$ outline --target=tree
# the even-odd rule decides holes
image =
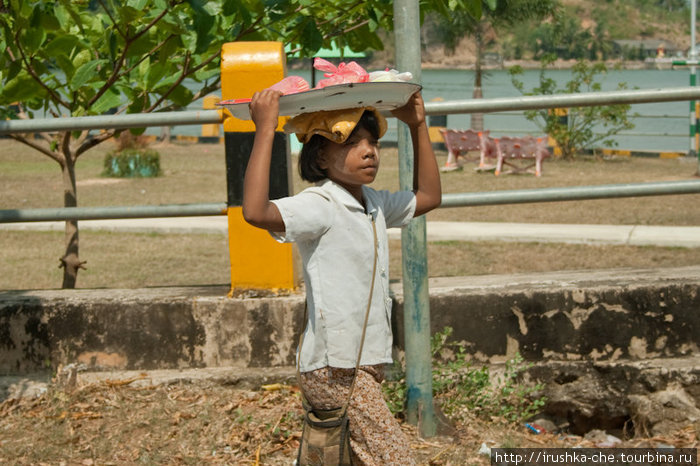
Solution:
[[[561,149],[563,159],[573,159],[579,150],[593,147],[600,142],[614,146],[618,144],[610,137],[622,131],[634,128],[634,124],[629,118],[630,104],[617,104],[602,106],[578,107],[569,109],[567,118],[563,119],[550,109],[526,110],[525,115],[528,120],[533,121],[547,134],[553,138]],[[519,65],[510,69],[512,83],[523,95],[551,95],[561,93],[595,92],[601,90],[601,85],[596,79],[598,75],[607,71],[606,66],[602,63],[589,64],[584,61],[577,62],[572,69],[572,77],[562,89],[558,89],[556,81],[546,76],[546,67],[555,60],[556,56],[550,55],[542,59],[539,78],[539,86],[525,92],[524,83],[517,78],[524,72]],[[618,83],[618,89],[626,89],[626,83]]]
[[[460,41],[466,35],[473,36],[476,46],[475,72],[473,92],[473,98],[481,98],[483,73],[482,66],[482,58],[485,46],[484,41],[484,35],[488,29],[496,29],[533,18],[543,18],[554,13],[557,0],[477,0],[481,3],[479,11],[460,9],[455,9],[441,16],[439,32],[446,49],[453,53]],[[473,114],[471,120],[473,129],[483,130],[483,114]]]
[[[392,29],[392,2],[384,0],[275,1],[271,0],[50,0],[44,1],[0,0],[0,118],[31,118],[42,113],[49,117],[96,115],[111,111],[117,114],[164,111],[182,107],[220,87],[219,59],[222,42],[249,40],[277,40],[289,45],[302,56],[310,56],[332,41],[355,50],[382,49],[382,43],[376,32],[381,28]],[[20,134],[11,135],[14,139],[35,149],[59,164],[63,179],[65,208],[78,206],[75,165],[82,154],[113,136],[115,129],[97,133],[70,131],[42,134],[39,140]],[[79,270],[86,264],[79,258],[79,233],[77,221],[67,221],[65,231],[65,253],[60,259],[64,288],[74,288]],[[448,6],[445,1],[429,3],[443,12]],[[199,89],[193,92],[185,86],[185,80],[197,83]]]

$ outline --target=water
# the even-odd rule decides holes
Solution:
[[[614,137],[620,149],[658,151],[673,151],[686,152],[689,148],[689,105],[687,101],[632,105],[631,113],[639,115],[634,118],[635,128]],[[629,89],[651,89],[688,86],[690,81],[688,69],[664,70],[611,70],[607,74],[599,76],[603,91],[615,90],[619,82],[626,82]],[[464,70],[422,70],[423,99],[428,103],[434,99],[451,100],[471,99],[474,72]],[[533,123],[526,120],[521,112],[503,112],[484,115],[484,128],[490,130],[493,136],[521,136],[525,134],[542,135],[541,130]],[[521,95],[513,85],[507,70],[489,70],[484,77],[482,91],[484,98],[517,97]],[[470,127],[470,114],[447,116],[447,128],[465,129]],[[524,82],[526,91],[538,85],[539,70],[525,70],[519,79]],[[561,88],[571,77],[571,70],[550,70],[547,75],[556,80]],[[173,129],[173,134],[199,135],[201,130],[198,126],[181,126]],[[310,81],[310,70],[290,70],[290,74],[299,75]],[[389,140],[397,140],[392,124],[385,138]],[[190,105],[187,109],[194,110],[202,108],[201,100]],[[148,132],[157,133],[158,128],[151,128]]]

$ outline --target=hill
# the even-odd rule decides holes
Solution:
[[[662,40],[674,45],[682,54],[690,47],[690,14],[687,0],[560,0],[557,18],[548,18],[543,21],[525,21],[510,27],[495,29],[487,27],[485,38],[486,68],[516,64],[537,66],[536,58],[553,30],[557,29],[560,37],[555,45],[560,59],[559,66],[567,66],[571,59],[582,58],[621,62],[626,67],[642,66],[644,55],[635,42],[631,50],[621,50],[619,41],[643,41],[654,44],[654,40]],[[427,16],[422,28],[423,66],[429,68],[474,68],[476,47],[473,38],[467,35],[463,38],[453,53],[446,52],[440,39],[438,18]],[[375,53],[373,63],[383,63],[392,62],[393,49],[391,45],[385,51]],[[385,44],[393,44],[390,39]]]

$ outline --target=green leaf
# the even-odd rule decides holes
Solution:
[[[157,84],[171,71],[169,67],[161,62],[157,62],[150,65],[146,71],[145,76],[146,88],[149,90],[155,89]]]
[[[129,24],[134,22],[143,16],[143,11],[127,5],[128,6],[123,6],[118,9],[119,18],[121,23]]]
[[[57,4],[54,7],[54,14],[59,24],[61,29],[66,30],[66,31],[70,29],[71,22],[70,17],[66,8],[63,5]]]
[[[70,82],[69,86],[71,90],[77,90],[87,83],[92,78],[93,78],[97,70],[100,65],[105,63],[105,60],[97,59],[99,60],[93,60],[82,65],[77,69]]]
[[[7,70],[7,74],[0,82],[2,82],[6,80],[9,81],[15,78],[19,73],[22,69],[22,62],[19,60],[13,60],[10,64]]]
[[[70,35],[61,35],[57,36],[46,44],[44,47],[44,53],[50,57],[54,57],[60,55],[70,55],[75,46],[79,44],[79,40],[76,36],[68,34]]]
[[[113,87],[108,90],[91,106],[90,110],[92,113],[101,114],[112,108],[117,107],[121,104],[121,94],[118,90]]]
[[[149,2],[149,0],[129,0],[128,3],[129,6],[135,8],[135,9],[140,11],[145,10],[145,9]]]
[[[196,46],[194,52],[197,54],[201,53],[206,49],[213,39],[213,36],[209,35],[215,22],[215,18],[204,11],[203,13],[195,15],[195,28],[197,37],[196,42]]]
[[[20,74],[15,78],[6,83],[1,92],[3,96],[8,96],[13,101],[22,102],[28,99],[40,97],[45,94],[43,88],[32,78],[26,74]]]
[[[170,100],[174,103],[179,106],[184,106],[188,105],[191,101],[193,96],[192,92],[183,85],[179,85],[169,96]]]
[[[43,13],[40,18],[40,27],[48,31],[54,31],[59,30],[61,26],[59,22],[55,16],[51,14]]]
[[[46,31],[41,28],[32,28],[34,29],[25,30],[20,37],[20,39],[26,52],[32,54],[40,49],[46,38]]]
[[[54,55],[54,62],[64,74],[66,78],[66,82],[70,80],[73,76],[75,72],[75,68],[73,64],[70,59],[66,56],[58,54],[60,55]]]
[[[305,23],[302,30],[301,35],[300,41],[302,46],[307,49],[312,53],[314,53],[320,49],[323,45],[323,37],[313,21],[310,20]]]
[[[87,49],[82,49],[73,57],[72,62],[73,65],[76,69],[81,67],[84,64],[90,61],[92,54],[91,50]]]

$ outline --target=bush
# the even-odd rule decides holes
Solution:
[[[528,120],[532,121],[545,133],[554,139],[561,150],[563,159],[573,159],[579,150],[594,148],[600,143],[610,146],[616,146],[617,142],[611,137],[622,131],[633,129],[635,125],[630,118],[631,105],[626,104],[608,105],[570,108],[566,119],[562,119],[558,113],[549,109],[526,110],[525,115]],[[541,62],[538,86],[529,91],[525,90],[523,82],[518,79],[523,73],[522,67],[514,66],[509,70],[513,86],[524,95],[542,95],[571,94],[585,92],[600,92],[601,84],[597,81],[598,75],[608,72],[604,63],[577,62],[572,69],[572,78],[560,90],[556,81],[546,75],[547,67],[557,59],[552,54],[543,58]],[[627,89],[626,83],[618,83],[618,90]]]
[[[155,177],[161,174],[159,155],[157,151],[150,149],[126,149],[121,151],[108,153],[105,157],[104,162],[104,169],[101,175],[111,177]]]
[[[433,357],[433,396],[439,403],[445,415],[455,420],[464,420],[472,416],[488,419],[498,417],[514,422],[526,419],[537,413],[544,404],[544,397],[538,397],[536,393],[542,390],[542,385],[528,386],[521,382],[521,375],[531,366],[525,364],[519,354],[505,364],[504,373],[499,377],[493,377],[488,367],[474,368],[467,359],[467,353],[464,343],[447,342],[454,329],[446,326],[443,331],[435,334],[431,340],[431,349]],[[384,385],[384,391],[388,406],[395,415],[403,412],[407,390],[402,370],[400,380],[387,381]]]

